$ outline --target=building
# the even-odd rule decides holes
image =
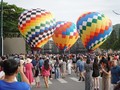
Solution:
[[[49,40],[44,46],[41,52],[42,53],[56,53],[54,54],[60,53],[64,53],[64,52],[58,49],[53,40]],[[67,52],[65,53],[77,53],[84,52],[88,51],[84,48],[80,39],[78,39],[76,43],[71,47],[71,49]]]

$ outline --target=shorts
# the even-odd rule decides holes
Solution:
[[[40,77],[38,76],[36,77],[35,78],[35,82],[40,82]]]

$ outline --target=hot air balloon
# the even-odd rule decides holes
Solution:
[[[80,37],[83,44],[86,49],[94,51],[92,50],[94,50],[100,46],[110,35],[112,31],[112,23],[110,19],[106,16],[103,14],[101,14],[97,12],[88,12],[83,14],[78,18],[77,23],[77,28],[80,34]]]
[[[56,22],[54,16],[51,14],[52,13],[43,9],[39,9],[39,8],[37,9],[33,9],[24,11],[20,16],[19,19],[18,27],[21,34],[22,34],[26,41],[28,45],[31,45],[29,46],[33,49],[41,48],[44,44],[46,44],[48,41],[52,36],[55,29]]]
[[[56,28],[52,37],[54,42],[55,42],[56,46],[61,50],[66,51],[68,51],[71,47],[77,40],[79,36],[79,32],[78,34],[76,26],[74,23],[71,22],[59,21],[56,23]]]

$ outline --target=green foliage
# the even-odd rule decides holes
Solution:
[[[119,50],[120,48],[120,40],[116,40],[114,44],[113,42],[112,49],[115,50]]]
[[[26,43],[26,51],[31,51],[31,50],[30,46]]]
[[[110,44],[109,40],[110,42],[110,37],[108,37],[106,41],[100,46],[100,48],[105,49],[109,50],[107,49],[109,49],[111,44]]]
[[[15,5],[9,5],[9,4],[4,2],[3,5],[3,36],[6,37],[17,37],[21,36],[19,31],[18,28],[18,19],[20,15],[24,10],[23,8],[20,8]],[[1,3],[0,6],[1,8]]]
[[[111,34],[107,40],[103,43],[104,44],[100,46],[100,48],[108,50],[108,49],[119,50],[120,50],[120,24],[115,25],[113,26],[113,30]]]

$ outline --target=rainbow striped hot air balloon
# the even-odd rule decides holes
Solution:
[[[83,44],[86,49],[90,50],[94,50],[100,46],[110,35],[112,31],[112,23],[110,19],[103,14],[101,14],[97,12],[87,12],[89,13],[85,13],[80,16],[77,21],[77,28],[80,34],[80,37]]]
[[[66,51],[70,49],[72,45],[76,42],[79,36],[78,31],[77,33],[76,25],[74,23],[70,22],[68,22],[60,21],[56,23],[56,28],[52,37],[54,42],[55,42],[56,46],[61,50]]]
[[[45,44],[48,42],[48,41],[52,36],[55,29],[56,22],[54,16],[48,11],[41,9],[30,9],[32,10],[27,10],[22,13],[19,18],[19,20],[18,27],[20,32],[23,36],[28,44],[29,44],[31,48],[40,48]]]

